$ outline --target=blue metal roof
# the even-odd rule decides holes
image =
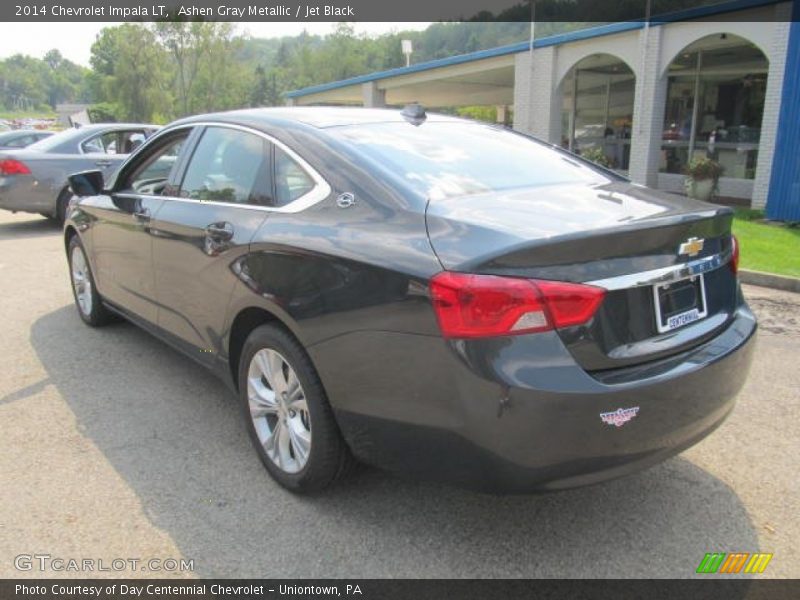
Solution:
[[[401,75],[405,75],[423,71],[527,51],[530,49],[530,41],[525,41],[499,47],[429,61],[406,67],[401,67],[367,74],[333,82],[307,87],[285,93],[286,98],[295,98]],[[702,6],[653,17],[650,22],[653,27],[669,23],[689,20],[780,3],[788,0],[734,0],[714,5]],[[546,37],[534,41],[534,48],[551,46],[644,28],[644,20],[608,24]]]

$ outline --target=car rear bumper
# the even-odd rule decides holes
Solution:
[[[745,304],[740,305],[727,327],[718,336],[680,355],[634,367],[590,374],[579,368],[554,333],[472,342],[437,342],[446,347],[448,356],[437,356],[430,337],[414,336],[417,340],[383,340],[384,344],[409,345],[398,355],[415,357],[395,363],[396,375],[385,376],[383,383],[371,381],[365,371],[356,369],[349,394],[331,396],[341,428],[357,458],[391,470],[490,491],[517,492],[560,489],[608,480],[650,466],[691,446],[719,426],[732,409],[736,395],[744,383],[753,355],[756,320]],[[604,422],[600,414],[635,408],[635,416],[621,426]],[[376,343],[372,359],[361,354],[362,363],[393,360]]]
[[[0,176],[0,209],[14,211],[37,213],[54,214],[55,208],[55,196],[51,190],[41,185],[32,176],[16,176],[6,177]]]

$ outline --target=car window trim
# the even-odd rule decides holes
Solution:
[[[322,201],[332,193],[332,189],[329,183],[295,151],[279,140],[260,130],[236,124],[203,121],[188,123],[174,126],[160,131],[148,140],[148,144],[163,136],[185,128],[196,128],[204,130],[210,127],[220,127],[232,129],[254,134],[285,151],[315,182],[315,187],[299,198],[282,207],[273,207],[253,204],[204,200],[173,196],[142,194],[123,191],[115,192],[115,195],[126,196],[161,198],[161,199],[216,206],[231,207],[291,214],[300,212]],[[181,180],[185,174],[191,156],[182,167]],[[192,154],[200,138],[188,149]],[[119,170],[120,175],[124,167]]]

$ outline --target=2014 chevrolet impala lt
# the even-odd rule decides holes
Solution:
[[[64,237],[79,317],[94,327],[122,314],[217,372],[238,394],[252,440],[269,473],[287,489],[318,490],[342,476],[355,458],[381,467],[484,489],[512,491],[564,488],[616,477],[662,460],[701,440],[726,418],[751,364],[756,323],[742,296],[736,275],[738,256],[730,209],[649,190],[571,154],[515,132],[445,116],[427,115],[417,104],[402,111],[331,108],[257,109],[194,117],[174,122],[147,140],[106,182],[99,171],[74,174]]]

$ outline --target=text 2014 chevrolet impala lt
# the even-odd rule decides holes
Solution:
[[[425,115],[419,106],[400,111],[320,108],[259,109],[193,117],[176,122],[151,137],[106,183],[98,171],[73,175],[70,185],[80,198],[72,204],[64,230],[78,314],[89,325],[99,325],[115,312],[146,328],[217,372],[238,393],[254,445],[272,477],[291,490],[322,489],[345,473],[353,457],[382,467],[485,489],[513,491],[562,488],[612,478],[658,462],[697,442],[724,421],[749,370],[757,322],[743,300],[736,274],[738,258],[729,209],[652,191],[567,153],[510,131],[444,116]]]

